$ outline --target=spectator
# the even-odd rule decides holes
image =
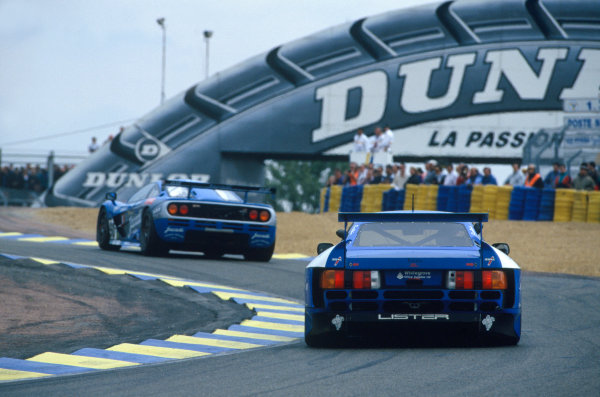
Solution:
[[[512,164],[513,172],[510,176],[509,175],[504,183],[506,185],[519,186],[523,186],[525,182],[525,178],[523,174],[520,169],[521,164],[516,162]]]
[[[369,147],[369,139],[364,134],[363,129],[358,128],[357,132],[354,137],[354,152],[364,152],[368,151]]]
[[[557,189],[560,188],[571,188],[571,178],[568,172],[567,171],[566,166],[564,163],[559,165],[559,174],[556,179],[554,184]]]
[[[371,152],[375,153],[383,151],[383,142],[382,131],[380,127],[376,127],[374,131],[374,135],[371,138],[371,149],[370,147]]]
[[[592,161],[588,163],[588,176],[590,176],[594,182],[595,184],[595,190],[600,190],[600,177],[597,171],[595,162],[593,161]]]
[[[544,186],[547,188],[554,188],[556,187],[555,182],[559,174],[559,167],[560,163],[556,162],[554,164],[553,162],[553,167],[552,171],[550,171],[544,179]]]
[[[527,170],[527,175],[525,181],[525,186],[528,187],[542,188],[544,187],[544,183],[542,179],[540,174],[536,172],[536,168],[534,164],[529,164]]]
[[[577,190],[586,190],[590,191],[595,189],[595,184],[591,177],[588,174],[588,165],[584,163],[580,166],[580,170],[577,176],[573,180],[573,188]]]
[[[398,166],[398,170],[394,177],[393,183],[395,190],[399,190],[403,189],[409,178],[406,174],[406,167],[404,163],[399,163]]]
[[[367,183],[366,181],[367,179],[368,174],[368,170],[364,163],[359,166],[358,172],[359,170],[359,175],[357,180],[357,184],[359,185],[363,185]]]
[[[405,185],[408,184],[417,184],[417,185],[422,183],[422,181],[418,171],[415,167],[410,167],[410,175]]]
[[[478,185],[482,184],[482,178],[481,174],[479,174],[478,170],[476,167],[472,167],[470,171],[469,172],[469,176],[465,182],[468,185]]]
[[[337,167],[334,171],[334,183],[332,184],[339,185],[343,185],[344,183],[344,178],[342,174],[342,171],[338,168]]]
[[[457,182],[458,175],[456,171],[454,171],[453,166],[452,164],[448,164],[447,166],[446,164],[446,169],[447,173],[444,179],[443,184],[446,186],[454,186],[458,183]]]
[[[88,147],[88,152],[91,154],[98,150],[99,148],[96,137],[93,137],[92,136],[90,145]]]
[[[383,182],[383,166],[379,165],[373,168],[373,177],[369,183],[372,184],[379,184]]]
[[[346,172],[345,185],[354,186],[357,184],[359,173],[357,166],[355,162],[351,162],[350,165],[350,169]]]
[[[390,151],[393,143],[394,136],[389,126],[384,126],[384,131],[382,135],[383,136],[382,151]]]
[[[443,174],[442,169],[440,165],[436,165],[434,166],[435,184],[439,185],[443,184],[444,179],[445,175]]]
[[[389,164],[387,166],[386,164],[385,174],[383,177],[382,183],[387,183],[391,184],[393,181],[394,175],[393,166]]]
[[[465,184],[468,178],[468,174],[469,170],[467,165],[461,164],[459,166],[457,170],[458,174],[457,183],[455,184],[460,185]]]
[[[489,167],[485,167],[483,171],[484,173],[483,177],[482,178],[482,184],[485,185],[497,185],[497,181],[495,177],[492,175],[491,170]]]
[[[437,180],[435,172],[435,166],[437,166],[437,161],[433,160],[429,160],[425,165],[426,173],[425,172],[425,177],[423,181],[424,184],[437,184]]]

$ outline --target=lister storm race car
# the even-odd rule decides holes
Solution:
[[[164,255],[171,249],[191,251],[202,251],[208,258],[217,258],[226,253],[243,254],[247,260],[269,261],[272,256],[275,244],[276,222],[275,212],[270,205],[248,201],[248,196],[256,194],[275,194],[274,190],[264,188],[213,184],[187,180],[168,180],[154,182],[143,187],[129,198],[127,202],[116,201],[116,193],[112,192],[106,194],[106,200],[100,207],[97,223],[97,242],[102,250],[117,250],[124,244],[138,245],[144,255]]]
[[[438,332],[456,331],[470,341],[487,344],[517,344],[521,333],[520,268],[508,255],[510,247],[503,243],[490,245],[482,240],[482,223],[487,221],[488,215],[476,213],[412,212],[401,211],[376,213],[339,213],[339,221],[344,223],[344,229],[337,232],[342,241],[336,245],[325,243],[318,244],[319,255],[306,267],[305,341],[310,346],[325,346],[340,343],[354,337],[371,337],[377,335],[403,340],[405,336],[420,340]],[[353,223],[348,231],[348,222]]]

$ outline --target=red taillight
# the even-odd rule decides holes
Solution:
[[[175,215],[177,212],[177,205],[173,203],[172,203],[168,205],[167,210],[170,215]]]
[[[254,209],[253,209],[249,211],[248,215],[250,220],[255,221],[258,219],[258,211]]]
[[[344,270],[325,270],[321,275],[321,280],[320,284],[322,289],[344,289]]]
[[[186,215],[189,213],[189,209],[187,205],[184,204],[179,206],[179,212],[180,214],[185,216]]]
[[[354,271],[353,274],[353,288],[356,289],[370,289],[371,287],[371,272],[369,271]]]
[[[268,211],[264,210],[263,209],[260,213],[260,221],[265,222],[267,222],[270,218],[270,213]]]
[[[482,271],[482,289],[507,289],[507,283],[505,274],[503,271],[496,270],[492,271]]]
[[[474,289],[474,272],[470,271],[448,271],[447,287],[450,289]]]

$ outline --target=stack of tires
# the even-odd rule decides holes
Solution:
[[[579,191],[575,191],[574,196],[572,215],[571,221],[576,222],[586,222],[587,218],[588,206],[588,191]]]
[[[496,219],[496,207],[498,186],[494,185],[484,185],[483,188],[483,193],[482,206],[481,208],[482,212],[487,212],[489,215],[489,219]]]
[[[342,192],[340,208],[339,212],[356,212],[360,211],[360,206],[362,198],[363,186],[358,185],[356,186],[347,186],[342,189]]]
[[[437,202],[439,185],[427,185],[426,207],[425,208],[426,210],[435,211],[437,208]]]
[[[543,189],[541,198],[540,203],[539,211],[537,219],[539,221],[552,221],[553,219],[554,212],[555,190],[546,188],[547,189]]]
[[[471,204],[471,195],[472,189],[471,185],[460,185],[458,188],[458,199],[457,212],[469,212]]]
[[[381,211],[382,205],[383,193],[391,188],[389,184],[378,184],[376,185],[364,185],[363,188],[362,200],[360,206],[360,212],[376,212]]]
[[[600,223],[600,192],[596,191],[592,191],[594,192],[589,192],[588,197],[589,198],[588,202],[587,223]]]
[[[415,209],[418,210],[425,210],[427,209],[428,201],[428,185],[422,184],[418,186],[417,193],[415,197]]]
[[[537,220],[542,193],[541,189],[534,188],[526,188],[525,195],[523,211],[523,215],[522,220],[533,221]]]
[[[448,194],[446,210],[452,212],[458,212],[459,194],[459,187],[457,186],[449,186],[448,189]]]
[[[404,208],[404,210],[411,210],[413,205],[413,199],[414,197],[415,208],[416,210],[416,199],[419,186],[420,185],[411,184],[407,184],[405,187]]]
[[[571,189],[556,189],[555,194],[554,213],[553,220],[556,222],[567,222],[571,221],[572,217],[573,205],[575,190]]]
[[[511,196],[509,207],[509,220],[522,220],[523,218],[524,207],[525,197],[525,193],[527,188],[520,186],[515,186],[512,191]]]
[[[509,207],[511,200],[511,195],[513,190],[513,186],[507,185],[509,186],[499,186],[497,189],[496,204],[495,219],[502,220],[507,220],[509,217]]]
[[[448,202],[450,191],[451,186],[440,185],[438,188],[437,202],[436,209],[439,211],[448,211]]]
[[[476,213],[483,212],[483,206],[484,186],[482,185],[472,185],[472,191],[470,201],[470,207],[469,211],[473,213],[478,212]]]
[[[341,204],[342,185],[335,185],[330,187],[329,207],[329,211],[334,212],[338,212]]]
[[[394,189],[390,189],[390,190],[384,192],[383,194],[382,207],[382,211],[390,211],[395,209],[395,204],[397,200],[398,191]]]

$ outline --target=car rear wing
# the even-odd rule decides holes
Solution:
[[[178,186],[190,188],[188,195],[188,199],[191,194],[191,188],[198,188],[213,189],[225,190],[244,193],[244,202],[247,202],[248,193],[269,194],[274,199],[276,192],[276,188],[259,187],[253,186],[233,185],[209,183],[189,180],[171,180],[167,179],[163,183],[172,186]]]
[[[346,212],[342,212],[338,214],[338,222],[350,222],[469,222],[480,223],[488,221],[488,213],[461,213],[441,212],[437,213],[425,212],[386,212],[368,213]]]

